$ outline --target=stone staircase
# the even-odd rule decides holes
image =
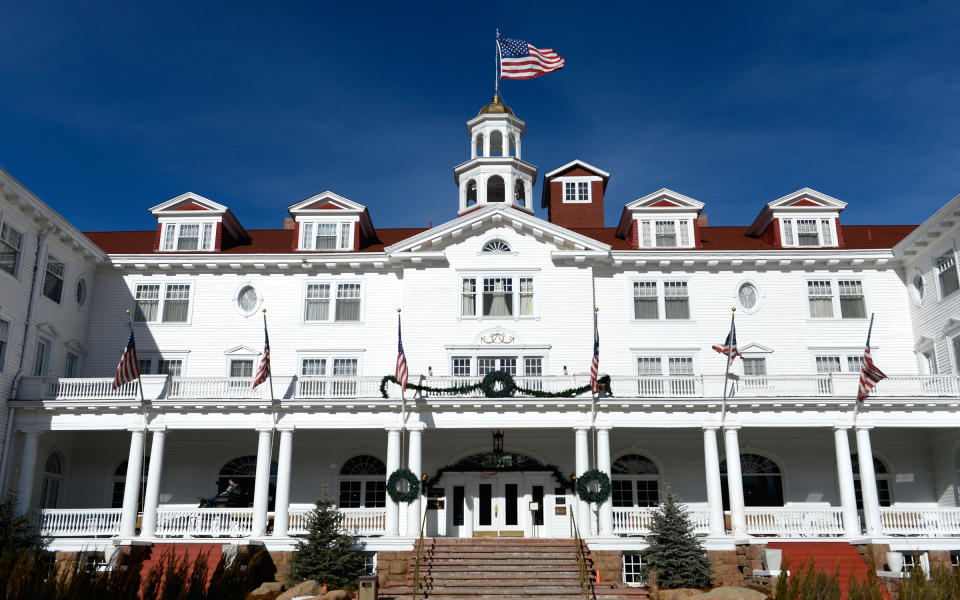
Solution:
[[[432,600],[572,600],[589,598],[593,600],[622,600],[627,599],[648,600],[647,591],[638,588],[618,587],[608,582],[592,583],[589,594],[581,589],[575,541],[510,538],[435,538],[426,540],[420,566],[421,588],[416,597]],[[380,590],[380,599],[410,600],[413,596],[413,575],[416,551],[411,557],[405,581],[386,586]],[[589,551],[584,546],[589,574],[594,577]]]

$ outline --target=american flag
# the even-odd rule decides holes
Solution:
[[[399,385],[401,385],[403,392],[406,388],[408,383],[408,378],[409,374],[405,355],[402,344],[402,340],[400,316],[398,314],[398,353],[396,363],[395,377]]]
[[[597,394],[602,386],[598,383],[599,363],[599,340],[596,320],[595,322],[595,336],[592,361],[591,366],[590,386],[593,394]]]
[[[270,353],[269,340],[265,321],[264,325],[265,341],[264,351],[256,374],[252,384],[252,388],[255,388],[266,381],[270,375]]]
[[[525,41],[512,39],[498,39],[500,54],[500,76],[504,79],[527,79],[543,75],[563,68],[565,64],[564,59],[558,56],[554,50],[550,49],[537,48]]]
[[[723,345],[717,345],[711,346],[714,350],[724,355],[729,356],[729,360],[739,357],[742,359],[742,355],[739,352],[736,338],[735,325],[732,316],[731,323],[731,328],[727,336]]]
[[[128,340],[119,363],[116,369],[113,384],[113,388],[118,388],[122,385],[138,378],[140,374],[135,344],[134,333],[131,325]]]
[[[861,371],[857,399],[857,403],[863,403],[878,382],[887,377],[884,373],[877,368],[872,359],[870,347],[870,338],[872,331],[872,326],[873,316],[871,316],[871,323],[869,329],[864,353],[861,365]]]

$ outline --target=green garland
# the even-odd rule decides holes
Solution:
[[[386,484],[386,488],[389,495],[394,502],[411,502],[417,498],[420,492],[419,479],[408,469],[398,469],[389,476]],[[402,481],[408,481],[408,487],[407,491],[399,491],[398,484]]]
[[[570,398],[591,391],[590,384],[557,392],[547,392],[540,390],[519,387],[514,384],[511,391],[522,395],[539,398]],[[483,382],[493,373],[489,373],[482,381],[475,384],[448,387],[444,388],[408,383],[408,388],[422,392],[441,394],[451,394],[464,395],[483,388]],[[391,382],[400,385],[395,376],[387,375],[381,379],[380,391],[383,398],[388,399],[387,383]],[[597,380],[600,386],[607,390],[609,397],[610,381],[610,375],[604,375]],[[487,397],[503,397],[501,396],[491,396]]]
[[[577,480],[576,486],[578,495],[580,499],[587,502],[601,504],[608,500],[611,492],[611,482],[609,476],[605,473],[596,469],[592,469],[583,473]],[[598,483],[598,490],[594,491],[590,490],[590,485],[594,482]]]

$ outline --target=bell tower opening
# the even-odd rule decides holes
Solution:
[[[487,179],[487,203],[501,203],[505,202],[505,186],[503,178],[498,175],[493,175]]]

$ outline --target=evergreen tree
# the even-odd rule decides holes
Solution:
[[[711,580],[711,567],[705,549],[693,533],[694,527],[690,521],[685,509],[677,496],[668,492],[666,499],[653,513],[653,519],[650,529],[650,534],[645,537],[649,547],[642,553],[642,573],[647,578],[653,570],[658,573],[660,587],[666,589],[686,587],[693,588],[709,587]]]
[[[341,526],[342,516],[331,500],[317,501],[316,508],[309,514],[307,525],[308,532],[306,538],[298,542],[296,551],[291,560],[291,576],[295,581],[316,580],[320,585],[325,584],[331,589],[355,586],[358,577],[364,574],[364,556],[355,549],[354,538],[344,532]]]
[[[11,491],[0,503],[0,558],[9,553],[15,553],[25,550],[40,550],[44,544],[33,514],[28,513],[15,518],[15,494]]]

